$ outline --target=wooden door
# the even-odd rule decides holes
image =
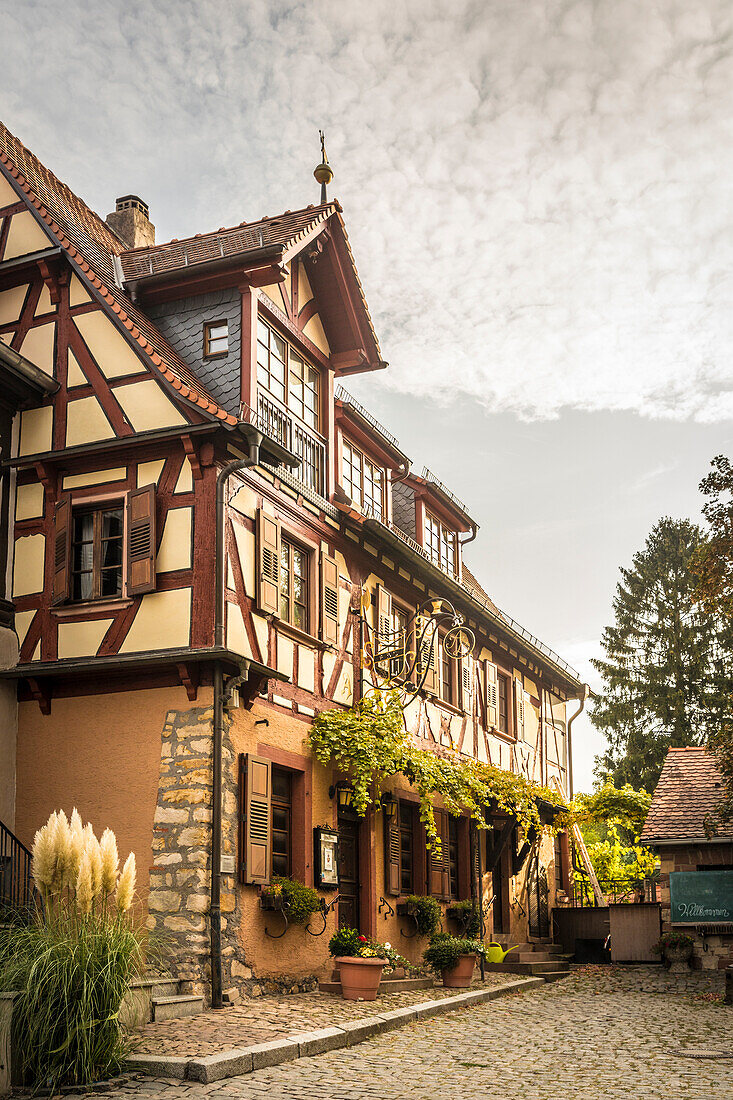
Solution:
[[[611,958],[613,962],[659,962],[659,956],[653,952],[653,946],[659,939],[661,932],[661,903],[636,903],[634,904],[614,904],[609,906],[611,949]]]
[[[338,922],[340,928],[347,927],[359,929],[359,822],[355,818],[340,814],[338,820],[339,850],[338,864],[339,894]]]
[[[530,859],[527,875],[527,880],[529,935],[535,938],[547,938],[549,934],[549,888],[546,870],[539,862],[539,851],[537,850],[534,857]]]

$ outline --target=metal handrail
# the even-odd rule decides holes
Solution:
[[[382,426],[371,413],[367,410],[341,386],[336,389],[335,398],[350,406],[390,443],[399,450],[399,443],[396,437]]]
[[[429,468],[425,466],[422,472],[422,479],[439,489],[459,510],[468,515],[468,509],[464,502],[459,498],[441,481],[435,476]]]
[[[32,853],[14,834],[7,826],[0,822],[0,908],[26,909],[31,906],[35,889],[31,874]]]

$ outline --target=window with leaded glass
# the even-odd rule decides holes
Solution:
[[[308,553],[283,537],[281,541],[280,568],[280,619],[304,631],[308,631]]]
[[[72,522],[71,560],[72,564],[71,598],[76,601],[118,597],[122,595],[122,568],[124,525],[124,516],[122,504],[100,508],[74,511]]]
[[[445,702],[451,705],[455,705],[456,701],[455,697],[456,675],[456,662],[454,658],[450,657],[446,651],[441,638],[439,645],[440,680],[439,687],[440,698]]]
[[[499,673],[498,676],[498,731],[507,734],[509,733],[509,710],[510,688],[509,676]]]
[[[273,766],[271,772],[272,791],[271,806],[272,821],[271,838],[271,852],[272,874],[287,877],[291,875],[292,776],[290,772]]]
[[[287,346],[286,341],[267,325],[259,320],[257,332],[257,367],[258,383],[282,403],[286,405],[286,374]]]
[[[317,430],[319,421],[318,412],[319,382],[319,372],[298,355],[293,349],[289,348],[289,388],[288,403],[289,407],[298,418],[311,427]]]

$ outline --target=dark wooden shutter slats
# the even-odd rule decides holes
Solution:
[[[68,599],[70,594],[71,562],[71,536],[72,520],[71,505],[68,498],[64,498],[57,503],[55,511],[54,526],[54,566],[52,604],[56,605]]]
[[[259,609],[265,613],[279,615],[279,583],[281,540],[280,523],[260,509],[257,514],[257,600]]]
[[[156,576],[155,566],[156,552],[156,519],[155,486],[149,485],[130,492],[127,505],[127,593],[131,596],[141,595],[155,590]]]
[[[246,883],[267,884],[270,880],[271,847],[271,764],[268,760],[246,753],[244,784],[243,839],[244,858],[243,879]]]
[[[399,819],[397,815],[392,818],[385,817],[385,888],[388,895],[397,896],[401,893],[401,849]]]
[[[396,640],[391,638],[392,624],[392,596],[381,583],[377,588],[377,614],[375,655],[378,659],[381,654],[386,654],[398,644]]]
[[[499,721],[498,671],[496,665],[489,661],[485,661],[486,683],[486,729],[498,729]]]
[[[460,663],[462,691],[462,708],[469,718],[472,717],[472,692],[471,659],[470,656],[462,659]]]
[[[337,560],[324,551],[321,555],[321,637],[323,641],[333,646],[337,646],[339,641],[339,576]]]
[[[425,669],[425,678],[423,682],[423,687],[426,692],[437,695],[438,686],[437,663],[437,655],[438,631],[429,627],[422,638],[420,645],[420,675]],[[415,625],[416,639],[420,637],[424,623],[424,619],[418,618]]]
[[[429,892],[438,899],[446,901],[450,899],[449,864],[449,822],[447,812],[435,809],[434,813],[437,831],[441,844],[441,849],[439,855],[434,847],[429,854]]]

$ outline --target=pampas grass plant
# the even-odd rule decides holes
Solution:
[[[130,1045],[120,1021],[120,1008],[133,980],[143,972],[144,961],[150,950],[146,935],[130,916],[135,890],[135,858],[131,852],[120,875],[116,837],[108,828],[98,841],[90,824],[84,827],[75,808],[69,821],[63,811],[55,812],[36,834],[33,847],[32,873],[42,901],[30,923],[19,921],[4,930],[0,940],[0,990],[16,992],[12,1021],[14,1049],[18,1049],[23,1082],[36,1088],[89,1083],[114,1075],[121,1067]]]

